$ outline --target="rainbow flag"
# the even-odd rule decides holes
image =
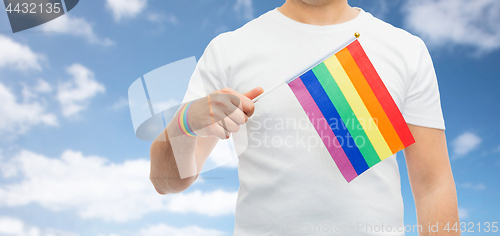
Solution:
[[[299,76],[287,82],[305,111],[345,179],[349,182],[373,166],[415,142],[413,137],[401,113],[358,40],[356,39],[346,47]]]

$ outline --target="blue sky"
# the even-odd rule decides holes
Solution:
[[[238,188],[237,169],[231,165],[204,173],[201,179],[184,193],[170,196],[159,196],[149,182],[149,142],[135,138],[127,102],[127,90],[131,83],[144,74],[166,64],[192,56],[200,57],[209,41],[219,33],[236,29],[252,19],[282,4],[284,1],[226,0],[167,1],[152,0],[106,0],[102,1],[82,1],[69,13],[49,23],[12,35],[6,12],[0,15],[0,235],[223,235],[232,235],[234,203]],[[446,125],[449,151],[457,188],[462,222],[499,222],[500,176],[500,128],[498,124],[500,93],[500,66],[500,3],[495,0],[472,1],[460,0],[409,1],[393,0],[351,0],[350,5],[360,7],[380,18],[423,38],[429,48],[437,73]],[[416,218],[403,155],[399,155],[406,224],[416,224]]]

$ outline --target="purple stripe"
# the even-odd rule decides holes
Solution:
[[[332,130],[328,124],[325,118],[317,105],[305,86],[299,77],[288,84],[292,90],[308,116],[311,122],[317,131],[343,176],[349,182],[359,175],[356,172],[345,153]]]

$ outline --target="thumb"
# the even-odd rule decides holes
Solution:
[[[261,87],[257,87],[247,92],[246,92],[242,94],[247,97],[251,100],[255,98],[264,92],[263,88]]]

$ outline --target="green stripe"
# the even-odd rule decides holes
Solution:
[[[381,161],[372,144],[366,134],[354,113],[347,101],[340,88],[337,84],[324,63],[322,63],[312,69],[330,99],[339,113],[346,126],[363,156],[369,167],[371,167]]]

